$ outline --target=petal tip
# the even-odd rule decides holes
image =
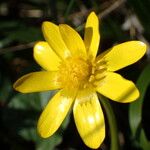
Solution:
[[[13,85],[13,89],[15,89],[15,90],[20,92],[19,88],[20,84],[20,79],[18,79]]]
[[[43,27],[50,23],[49,21],[45,21],[42,23],[42,27]]]
[[[144,51],[146,52],[147,46],[145,43],[140,41],[140,45],[142,46]]]
[[[17,91],[17,87],[16,84],[17,80],[13,85],[13,87],[12,85],[13,89]]]
[[[43,41],[39,41],[35,43],[33,50],[34,54],[34,59],[36,54],[41,54],[41,53],[44,49],[45,48],[49,46],[47,42]]]
[[[94,142],[91,141],[91,140],[87,142],[88,141],[84,141],[85,145],[89,147],[90,148],[94,149],[98,149],[101,145],[103,142],[105,138],[105,130],[104,132],[104,136],[99,137],[100,139],[99,141],[98,139]]]
[[[48,134],[43,131],[38,127],[37,128],[37,133],[41,136],[39,137],[46,138],[50,137]]]
[[[13,84],[13,88],[16,92],[17,91],[21,93],[28,93],[26,91],[21,88],[20,89],[20,84],[21,84],[19,79]]]
[[[55,25],[53,23],[48,21],[44,21],[42,24],[42,30],[45,34],[46,30],[47,30],[53,25]]]
[[[39,41],[35,43],[33,50],[34,51],[41,49],[41,46],[45,43],[43,41]]]
[[[43,119],[41,115],[37,123],[37,133],[41,136],[39,137],[46,138],[47,138],[51,136],[51,134],[52,136],[54,132],[51,132],[50,134],[50,129],[49,131],[43,120]]]
[[[138,41],[140,52],[141,50],[141,59],[145,54],[147,49],[147,45],[143,42],[142,41]]]
[[[144,42],[140,41],[131,41],[135,43],[135,45],[139,45],[142,49],[145,53],[146,52],[147,46]]]
[[[130,102],[138,100],[139,96],[140,98],[140,93],[138,89],[136,88],[135,94],[135,98]]]
[[[58,25],[61,29],[61,27],[68,26],[67,24],[60,24]]]
[[[90,12],[89,16],[97,16],[95,12],[93,11],[91,12]]]
[[[137,100],[138,100],[139,96],[140,98],[140,93],[138,89],[137,90],[136,85],[134,91],[133,89],[133,93],[132,97],[128,98],[128,97],[122,101],[120,102],[125,103],[131,103]]]
[[[98,22],[98,17],[94,11],[93,11],[89,14],[88,18],[93,19],[96,21],[97,20]]]

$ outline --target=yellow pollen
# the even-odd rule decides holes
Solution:
[[[59,67],[59,71],[60,77],[59,79],[62,85],[62,87],[67,89],[68,90],[72,90],[73,88],[73,91],[77,89],[81,89],[86,88],[90,86],[96,87],[102,85],[106,75],[107,69],[107,62],[106,64],[105,60],[102,60],[97,63],[98,62],[92,63],[94,62],[90,63],[90,62],[78,57],[79,58],[70,57],[63,61]]]
[[[91,65],[86,61],[81,58],[67,58],[66,60],[62,62],[59,68],[60,74],[60,80],[62,84],[62,87],[69,89],[83,88],[86,83],[87,82],[90,75],[91,69]]]

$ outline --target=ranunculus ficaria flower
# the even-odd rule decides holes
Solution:
[[[135,85],[132,81],[126,80],[122,76],[114,72],[120,69],[132,64],[139,60],[146,52],[146,45],[140,41],[130,41],[115,46],[96,57],[99,45],[100,38],[99,29],[99,22],[97,17],[93,11],[88,17],[86,22],[84,38],[83,40],[77,32],[69,26],[65,24],[56,25],[51,22],[44,22],[42,26],[42,30],[46,41],[39,41],[34,47],[34,57],[37,62],[43,69],[42,71],[30,73],[17,80],[14,84],[14,88],[18,91],[24,93],[46,91],[60,89],[51,99],[40,116],[38,123],[38,132],[44,139],[54,134],[60,126],[67,114],[70,108],[73,108],[73,113],[76,126],[79,133],[82,139],[87,146],[91,148],[98,148],[105,138],[105,125],[103,112],[97,95],[97,92],[112,100],[119,102],[126,103],[136,100],[139,96],[139,92]]]

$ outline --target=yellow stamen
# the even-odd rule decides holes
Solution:
[[[107,70],[105,61],[103,61],[103,60],[98,63],[90,63],[90,62],[85,60],[81,58],[78,58],[70,57],[63,61],[59,67],[60,74],[60,78],[59,78],[62,84],[62,87],[70,90],[79,89],[83,89],[88,87],[92,85],[93,86],[99,86],[100,83],[104,81],[103,80],[105,77],[106,70]]]
[[[67,58],[60,66],[60,80],[62,84],[63,87],[70,89],[79,88],[83,88],[85,83],[86,83],[90,75],[91,65],[86,61],[81,58]]]

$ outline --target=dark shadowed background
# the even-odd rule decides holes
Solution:
[[[36,130],[37,119],[50,98],[55,92],[55,91],[28,94],[22,94],[14,91],[12,87],[13,84],[18,78],[27,73],[40,70],[40,68],[33,58],[33,47],[36,41],[44,40],[41,29],[42,22],[46,20],[57,24],[62,23],[66,23],[73,27],[83,36],[84,30],[84,24],[88,15],[91,11],[95,11],[100,19],[100,27],[101,39],[99,51],[103,51],[117,44],[130,40],[140,40],[146,43],[148,50],[146,55],[138,62],[133,65],[119,71],[120,74],[126,78],[132,80],[136,83],[142,94],[139,104],[121,104],[111,101],[117,120],[119,140],[121,146],[120,150],[149,150],[150,146],[150,125],[149,121],[150,117],[150,66],[150,53],[149,49],[150,33],[150,0],[54,0],[1,0],[0,3],[0,145],[3,150],[88,150],[80,138],[74,123],[72,112],[69,114],[57,132],[51,137],[47,139],[40,138]],[[106,116],[106,137],[99,150],[110,150],[110,132],[108,122]],[[139,124],[135,124],[131,121],[134,119],[140,119]]]

